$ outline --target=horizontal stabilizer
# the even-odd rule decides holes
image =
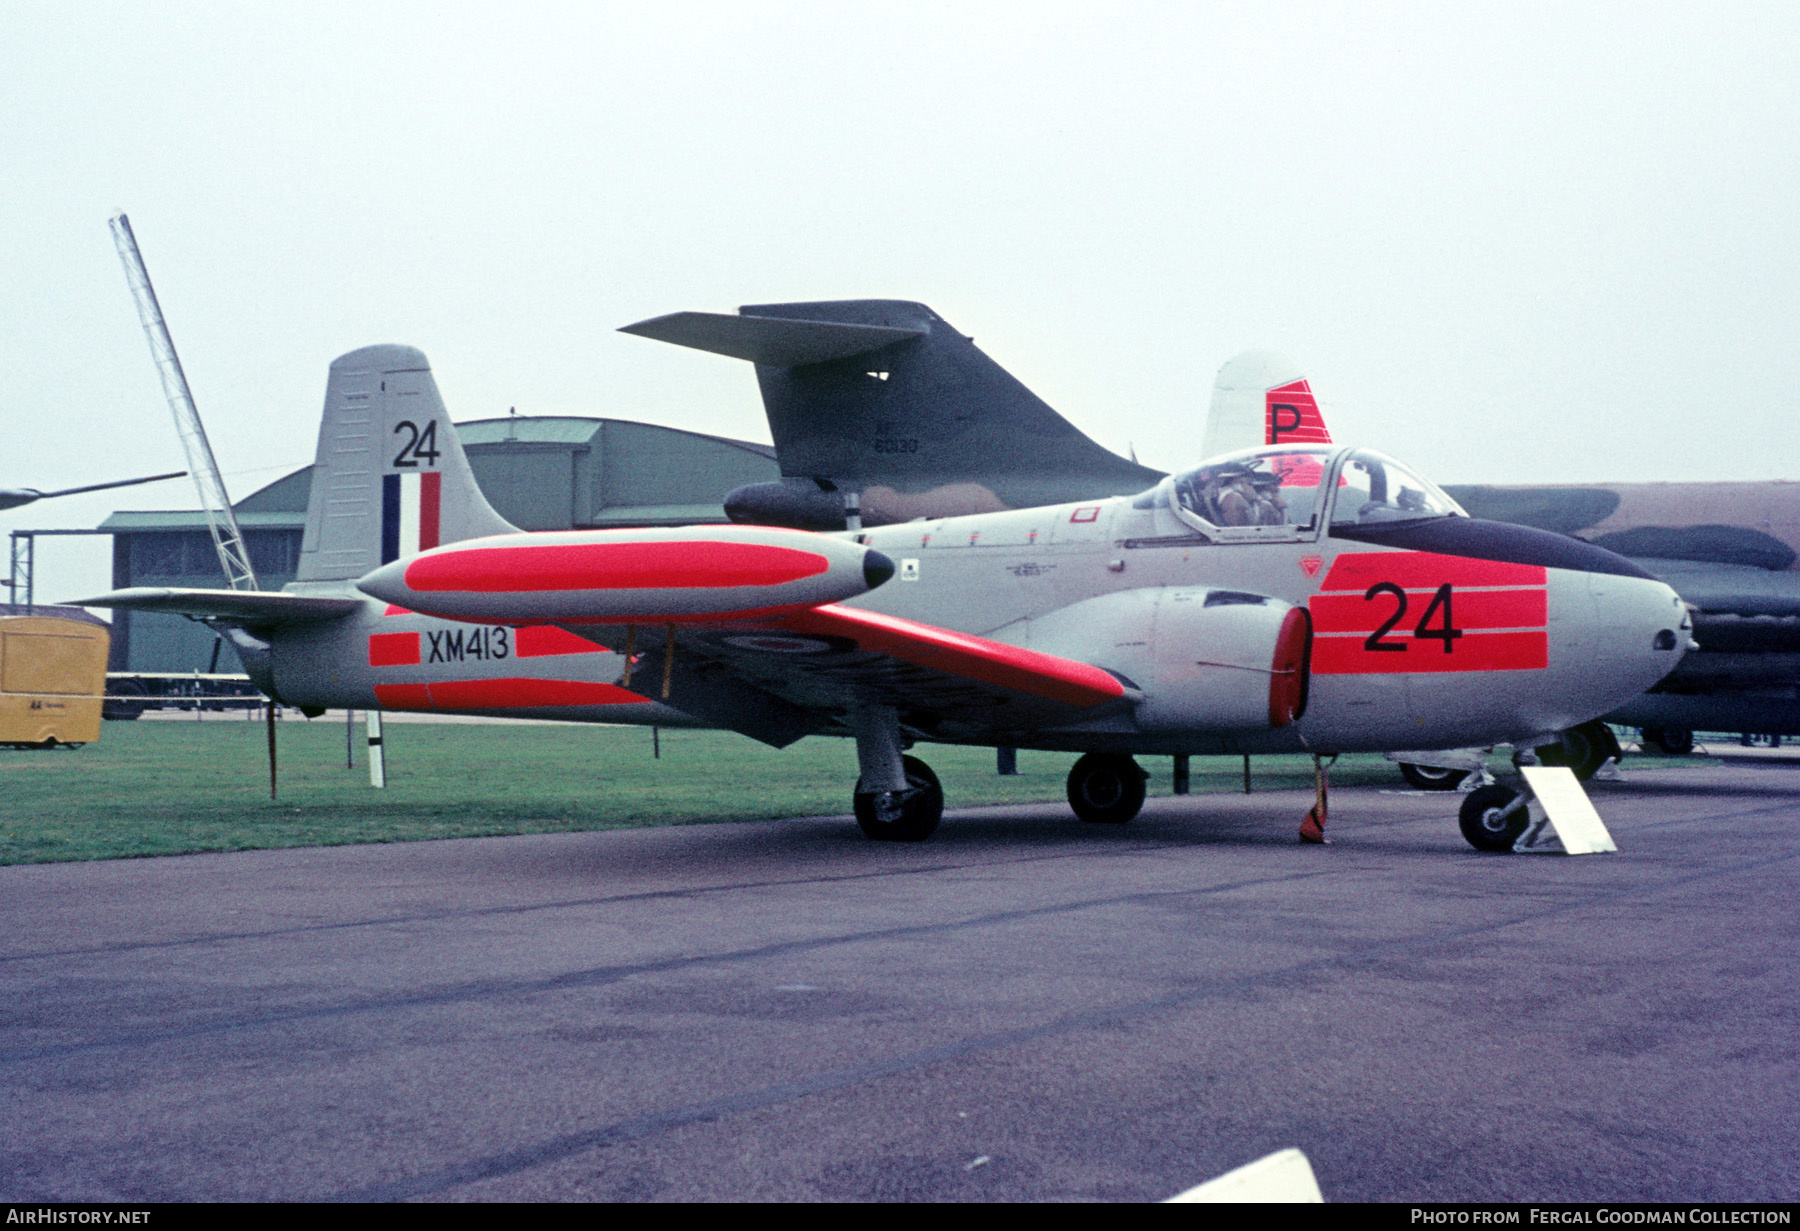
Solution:
[[[797,367],[848,358],[924,336],[925,330],[838,322],[693,312],[677,312],[622,327],[620,331],[774,367]]]
[[[77,601],[69,605],[178,614],[248,626],[317,623],[343,618],[363,605],[360,599],[299,595],[281,592],[142,587],[132,587]]]

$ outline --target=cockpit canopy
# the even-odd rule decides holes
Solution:
[[[1232,453],[1171,477],[1136,501],[1139,507],[1153,507],[1166,499],[1181,518],[1203,530],[1287,526],[1291,532],[1316,530],[1323,515],[1334,526],[1359,526],[1467,515],[1455,501],[1411,469],[1374,450],[1300,446],[1275,446]],[[1336,480],[1327,488],[1328,474]]]

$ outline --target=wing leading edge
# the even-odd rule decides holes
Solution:
[[[1137,694],[1116,676],[1089,664],[888,615],[830,604],[768,620],[715,625],[677,625],[671,637],[660,628],[640,627],[633,645],[633,690],[656,699],[668,680],[667,703],[696,717],[781,747],[807,733],[842,733],[842,720],[852,709],[869,704],[891,705],[912,730],[942,738],[978,738],[1000,732],[1059,726],[1098,716]],[[623,650],[623,628],[582,626],[580,633]]]

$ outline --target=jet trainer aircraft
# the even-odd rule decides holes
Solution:
[[[626,326],[625,332],[753,361],[785,478],[731,492],[725,508],[735,521],[825,529],[843,526],[847,497],[860,492],[863,525],[1133,493],[1163,477],[1088,440],[926,305],[890,299],[747,305],[736,315],[681,312]],[[1552,755],[1587,777],[1618,747],[1605,722],[1643,727],[1646,742],[1672,753],[1690,750],[1694,728],[1800,735],[1800,483],[1739,483],[1446,486],[1444,490],[1475,516],[1570,535],[1624,555],[1677,590],[1696,609],[1694,634],[1701,646],[1655,687],[1591,723],[1563,733]],[[1300,369],[1275,353],[1255,350],[1232,359],[1219,372],[1206,420],[1202,458],[1250,446],[1331,441],[1318,406]],[[1464,772],[1410,767],[1407,776],[1420,785],[1454,786]]]
[[[728,728],[780,748],[810,733],[853,737],[860,774],[852,799],[859,826],[875,839],[922,840],[938,826],[943,790],[911,745],[938,742],[1079,752],[1067,793],[1082,820],[1122,823],[1137,814],[1146,792],[1134,753],[1347,751],[1528,741],[1602,713],[1666,674],[1686,647],[1685,612],[1674,592],[1619,556],[1560,535],[1471,519],[1432,484],[1381,453],[1311,443],[1247,450],[1165,478],[1136,494],[826,533],[756,526],[520,533],[493,512],[476,485],[421,352],[379,345],[343,356],[331,365],[297,581],[281,592],[130,589],[81,604],[184,613],[225,630],[261,690],[302,710],[351,707]],[[1484,849],[1509,849],[1525,813],[1492,808],[1463,820],[1465,836]]]

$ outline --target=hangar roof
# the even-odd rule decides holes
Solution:
[[[506,519],[530,530],[724,521],[721,498],[735,486],[779,478],[773,446],[627,420],[572,416],[505,416],[455,425],[484,493]],[[303,524],[312,468],[306,465],[233,503],[243,529],[299,529]],[[98,527],[111,532],[158,532],[205,528],[200,511],[116,511]]]

